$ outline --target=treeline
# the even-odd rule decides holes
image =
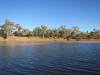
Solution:
[[[89,31],[85,32],[80,31],[80,30],[77,26],[73,26],[73,27],[69,29],[68,27],[67,29],[65,25],[60,26],[59,28],[53,29],[49,28],[45,25],[42,25],[39,27],[34,28],[31,32],[30,30],[24,28],[19,24],[15,24],[12,22],[8,20],[7,21],[6,19],[4,24],[0,26],[0,36],[4,38],[5,39],[9,36],[17,36],[26,37],[30,37],[34,36],[34,37],[49,38],[55,38],[53,39],[59,38],[68,39],[66,40],[74,39],[78,40],[85,39],[89,39],[87,40],[92,39],[100,39],[100,30],[94,29],[92,31],[88,32]]]

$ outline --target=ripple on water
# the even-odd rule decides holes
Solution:
[[[22,45],[18,44],[19,45],[8,45],[6,44],[0,45],[0,75],[100,75],[100,43],[65,43],[55,42],[57,43],[41,44],[43,45],[37,44],[26,44],[26,43]]]

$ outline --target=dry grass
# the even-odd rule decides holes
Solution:
[[[4,38],[0,37],[0,42],[45,42],[58,41],[59,40],[60,41],[65,41],[62,39],[56,39],[58,40],[52,39],[46,38],[42,39],[44,38],[34,37],[28,37],[30,38],[26,37],[19,37],[11,36],[6,39],[2,39]]]
[[[32,43],[37,42],[41,43],[42,42],[76,42],[75,40],[71,39],[70,40],[70,41],[65,40],[61,38],[57,39],[59,38],[54,39],[52,38],[46,38],[42,39],[44,38],[34,37],[28,37],[30,38],[26,37],[19,37],[11,36],[6,39],[2,39],[4,38],[0,37],[0,42],[14,42],[12,43],[21,42],[28,42]],[[96,40],[90,39],[92,40],[83,40],[77,42],[88,41],[91,41],[100,42],[100,40]]]

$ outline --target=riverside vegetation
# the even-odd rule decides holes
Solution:
[[[69,40],[73,40],[71,39],[79,41],[80,40],[92,40],[90,39],[95,40],[100,40],[100,29],[95,29],[95,28],[91,31],[85,31],[87,32],[80,31],[79,27],[75,26],[73,26],[73,27],[69,29],[68,27],[67,29],[65,25],[63,25],[58,28],[52,28],[52,29],[47,27],[47,25],[41,25],[40,27],[36,27],[32,30],[27,29],[23,28],[20,24],[15,24],[12,22],[8,20],[7,21],[6,19],[4,24],[0,26],[0,36],[5,39],[8,39],[9,36],[21,37],[26,38],[24,37],[28,38],[28,39],[33,37],[33,38],[35,37],[47,39],[58,39]]]

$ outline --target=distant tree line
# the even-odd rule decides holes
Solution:
[[[26,37],[30,37],[35,36],[33,37],[48,38],[54,38],[54,39],[58,38],[62,38],[67,40],[74,39],[78,40],[85,39],[89,39],[87,40],[92,39],[100,39],[100,28],[99,30],[97,29],[92,29],[94,30],[87,32],[89,31],[85,32],[80,31],[80,30],[77,26],[73,26],[73,27],[69,29],[68,27],[67,29],[65,25],[60,26],[59,28],[55,28],[53,29],[49,28],[45,25],[42,25],[39,27],[34,28],[31,32],[30,30],[24,28],[19,24],[15,24],[12,22],[8,20],[7,21],[6,19],[4,24],[0,26],[0,36],[4,38],[5,39],[9,36],[17,36]]]

